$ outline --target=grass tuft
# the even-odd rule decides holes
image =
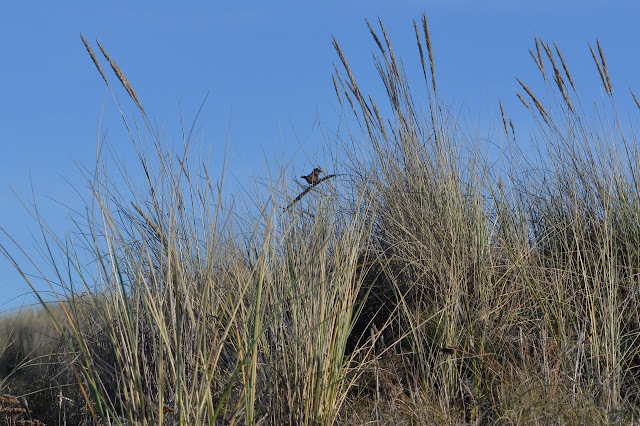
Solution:
[[[184,145],[176,157],[147,118],[135,91],[113,59],[98,45],[135,105],[144,125],[129,133],[138,160],[137,169],[123,169],[113,150],[101,150],[95,172],[85,174],[85,214],[72,217],[81,232],[61,237],[52,232],[35,205],[33,215],[41,229],[44,257],[16,267],[42,302],[42,310],[0,319],[0,414],[7,424],[288,424],[584,424],[637,423],[640,418],[640,151],[635,131],[620,121],[603,52],[589,47],[608,96],[587,112],[557,44],[553,43],[563,74],[550,46],[537,37],[531,55],[546,84],[549,68],[555,78],[542,95],[516,79],[528,97],[516,94],[531,115],[534,129],[520,137],[501,100],[489,141],[469,132],[436,89],[435,64],[425,15],[421,27],[413,22],[424,86],[412,87],[407,76],[412,73],[392,50],[390,34],[379,20],[379,30],[368,24],[380,86],[362,86],[337,40],[332,40],[339,62],[334,68],[333,83],[343,120],[326,149],[335,157],[332,172],[299,191],[284,169],[268,189],[247,188],[248,199],[225,200],[223,168],[215,181],[184,128]],[[35,288],[28,267],[41,271],[45,261],[55,273],[43,274],[58,302],[51,304]],[[88,43],[81,39],[109,91],[111,87]],[[131,129],[116,95],[112,92],[127,129]],[[505,147],[497,158],[489,154],[497,146]],[[550,64],[545,72],[543,49]],[[12,260],[9,246],[1,249]]]

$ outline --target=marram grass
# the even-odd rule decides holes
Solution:
[[[124,172],[128,193],[111,182],[107,157],[87,179],[88,193],[84,233],[76,239],[56,238],[39,218],[48,246],[64,252],[67,273],[46,277],[60,298],[59,310],[47,305],[60,343],[37,369],[27,352],[12,375],[2,377],[3,394],[21,392],[30,403],[20,419],[65,424],[583,424],[633,423],[639,420],[640,240],[639,151],[634,129],[621,120],[602,45],[590,50],[607,96],[585,111],[560,49],[536,36],[532,56],[543,83],[554,77],[545,94],[535,92],[536,82],[517,80],[530,101],[518,94],[536,127],[531,140],[519,133],[500,100],[495,139],[506,148],[496,160],[479,138],[466,132],[436,89],[437,46],[431,44],[426,18],[414,24],[420,65],[407,69],[394,53],[387,30],[367,23],[374,42],[374,62],[383,86],[382,98],[360,84],[337,40],[333,42],[339,59],[332,80],[339,103],[349,117],[329,148],[335,158],[335,176],[313,183],[297,199],[285,174],[246,212],[225,202],[221,182],[191,154],[170,155],[147,119],[136,92],[103,46],[99,47],[136,107],[143,124],[132,139],[146,179],[141,182]],[[29,370],[56,378],[48,390],[29,388]],[[129,129],[128,119],[89,44],[81,39],[112,94]],[[411,87],[405,75],[416,70],[424,75],[425,87]],[[5,331],[5,354],[12,347],[11,332]],[[521,145],[533,143],[532,154],[523,155]]]

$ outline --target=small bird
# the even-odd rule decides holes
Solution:
[[[311,174],[304,176],[300,176],[305,179],[308,184],[313,184],[317,182],[319,178],[319,174],[324,172],[321,168],[317,167],[315,167]]]
[[[455,353],[455,352],[460,350],[460,348],[456,346],[444,346],[439,350],[443,353],[449,355]]]

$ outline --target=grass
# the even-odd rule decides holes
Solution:
[[[637,422],[639,417],[640,243],[639,150],[633,127],[621,121],[602,47],[591,50],[605,95],[586,111],[559,48],[537,38],[532,56],[548,91],[540,96],[521,80],[518,96],[536,124],[533,155],[520,152],[522,139],[501,103],[496,142],[506,147],[497,162],[475,135],[466,133],[437,91],[435,58],[425,17],[414,25],[425,87],[411,87],[383,26],[369,26],[377,51],[374,61],[384,87],[383,103],[361,87],[337,41],[333,41],[341,64],[332,79],[343,111],[351,114],[333,147],[340,172],[295,196],[284,174],[245,211],[224,201],[222,180],[214,181],[195,153],[170,153],[150,123],[130,83],[103,47],[99,47],[136,106],[138,115],[132,123],[120,109],[146,180],[142,182],[120,168],[126,187],[116,185],[109,158],[101,157],[94,173],[87,173],[86,217],[75,217],[79,231],[72,240],[55,236],[35,211],[47,245],[64,252],[65,261],[48,280],[60,298],[57,307],[42,303],[51,325],[33,325],[31,335],[51,326],[61,345],[45,354],[61,402],[54,414],[36,413],[47,423],[90,424],[425,424],[588,424]],[[9,391],[54,404],[40,386],[27,387],[6,375],[1,385]],[[119,100],[88,43],[84,44],[121,109]],[[28,375],[32,365],[19,361],[17,371]]]

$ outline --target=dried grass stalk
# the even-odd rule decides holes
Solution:
[[[435,73],[435,69],[433,55],[431,42],[427,23],[426,14],[423,14],[422,22],[423,24],[423,29],[425,36],[429,58],[431,71],[432,82],[433,86],[434,94],[437,94],[436,83]]]
[[[516,78],[519,83],[522,87],[527,93],[533,101],[537,108],[543,119],[548,123],[548,119],[549,115],[548,114],[542,105],[534,95],[532,91],[518,78]]]
[[[546,79],[546,76],[544,72],[544,67],[542,63],[543,62],[540,62],[535,54],[529,49],[529,52],[535,63],[542,74],[544,79]]]
[[[516,93],[516,94],[519,99],[524,105],[527,109],[531,110],[530,106],[526,100],[524,99],[520,93]]]
[[[554,41],[554,44],[555,48],[564,70],[565,74],[567,77],[574,91],[576,93],[576,89],[573,81],[563,57],[558,47]]]
[[[340,94],[338,88],[336,80],[335,75],[332,75],[332,80],[334,85],[334,89],[338,98],[341,106],[342,104],[342,99]]]
[[[119,80],[127,91],[129,95],[136,104],[141,111],[145,111],[144,110],[135,91],[131,85],[126,78],[124,74],[113,59],[112,59],[98,41],[97,43],[102,52],[104,56],[108,61]]]
[[[508,136],[509,131],[508,133],[507,122],[505,116],[503,105],[501,101],[501,99],[499,99],[499,103],[501,114],[502,119],[505,132],[506,135]]]
[[[640,109],[640,101],[639,103],[638,99],[635,94],[631,89],[629,89],[632,96],[635,102],[637,107]]]
[[[356,81],[351,70],[341,49],[337,41],[334,36],[333,41],[334,48],[338,54],[350,80],[349,88],[356,97],[364,113],[368,112],[371,116],[371,112],[368,106],[364,100],[360,92]],[[351,103],[353,107],[353,102],[349,99]]]
[[[552,65],[554,73],[554,80],[563,97],[564,100],[570,110],[574,112],[573,106],[565,89],[565,84],[558,67],[557,66],[551,50],[549,44],[544,44],[544,48],[547,55]]]
[[[387,55],[386,54],[385,50],[371,25],[370,25],[369,21],[365,19],[365,21],[370,31],[370,32],[383,55]]]
[[[389,55],[391,60],[392,69],[396,77],[400,80],[400,74],[398,66],[395,57],[394,53],[391,46],[390,39],[389,39],[381,19],[379,19],[379,24],[380,26],[385,39],[386,44],[389,51]],[[386,60],[386,56],[385,54],[385,58]]]
[[[379,128],[385,141],[389,140],[386,132],[384,123],[378,109],[370,95],[369,99],[375,114],[376,118],[378,122]]]
[[[597,68],[602,81],[609,96],[611,96],[607,82],[607,80],[605,76],[604,71],[593,49],[591,45],[589,43],[589,47],[593,58],[595,63],[596,63]]]
[[[421,63],[425,80],[427,82],[426,65],[424,59],[424,57],[422,45],[418,27],[417,22],[414,20],[413,22],[418,46]]]
[[[94,63],[94,64],[105,82],[108,87],[109,87],[109,83],[98,61],[91,48],[81,33],[80,36],[85,46],[85,47]]]
[[[608,69],[604,55],[604,54],[598,39],[596,40],[598,49],[602,64],[602,66],[606,80],[606,85],[608,89],[609,95],[612,96],[612,85],[609,74]]]
[[[540,43],[541,43],[539,38],[534,34],[538,59],[538,64],[539,68],[541,71],[544,79],[546,80],[546,74],[544,70],[544,64],[543,59],[541,54]]]

